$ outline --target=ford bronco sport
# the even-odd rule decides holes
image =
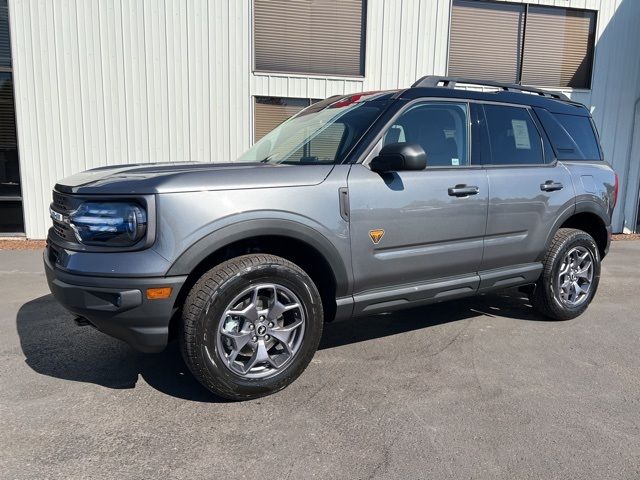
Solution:
[[[50,211],[52,219],[44,260],[50,289],[62,305],[100,330],[148,353],[162,350],[175,332],[188,367],[203,386],[228,399],[254,398],[280,390],[297,378],[309,363],[319,344],[323,323],[463,297],[509,287],[525,287],[536,310],[548,319],[573,319],[586,309],[597,290],[601,263],[609,248],[612,213],[617,197],[617,177],[604,159],[588,109],[559,94],[515,85],[440,77],[423,77],[409,89],[332,97],[314,104],[274,129],[235,162],[147,164],[98,168],[66,178],[55,185]],[[486,91],[471,91],[474,83]]]

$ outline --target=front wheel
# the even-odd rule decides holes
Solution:
[[[323,313],[320,296],[314,283],[305,272],[296,265],[282,258],[271,255],[253,254],[235,258],[218,265],[202,276],[189,293],[183,311],[182,351],[187,365],[195,377],[212,392],[227,399],[242,400],[260,397],[280,390],[295,380],[307,366],[316,351],[322,333]]]
[[[555,235],[543,261],[543,271],[530,297],[532,305],[538,312],[551,319],[558,320],[565,320],[577,317],[585,311],[596,293],[599,282],[601,264],[599,251],[593,238],[585,232],[577,229],[561,228]]]

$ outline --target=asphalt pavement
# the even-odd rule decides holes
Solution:
[[[533,313],[524,298],[512,291],[326,326],[320,350],[304,374],[286,390],[256,401],[230,403],[214,398],[189,375],[174,344],[161,354],[143,355],[89,327],[79,327],[48,293],[39,251],[0,251],[0,479],[139,479],[143,478],[380,479],[569,479],[640,478],[640,241],[618,241],[605,261],[599,291],[588,312],[576,319],[562,322],[545,321]]]

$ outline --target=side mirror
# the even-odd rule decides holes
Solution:
[[[373,158],[369,165],[371,170],[379,173],[399,171],[415,171],[425,169],[427,164],[425,151],[420,145],[412,143],[393,143],[383,147],[375,158]]]

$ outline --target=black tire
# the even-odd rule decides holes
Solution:
[[[301,268],[289,261],[280,257],[264,254],[250,254],[231,259],[209,270],[195,284],[188,295],[183,310],[181,338],[182,354],[187,365],[196,379],[214,394],[230,400],[246,400],[260,397],[279,391],[294,381],[306,368],[317,349],[322,334],[323,322],[323,312],[321,298],[313,281]],[[245,289],[264,282],[274,282],[287,288],[297,296],[304,311],[305,323],[302,339],[298,350],[291,360],[273,375],[266,378],[246,378],[230,369],[219,356],[220,347],[216,338],[220,319],[230,302]]]
[[[601,260],[597,245],[592,237],[584,231],[570,228],[561,228],[556,233],[543,259],[543,271],[530,296],[531,303],[535,310],[546,317],[553,320],[567,320],[577,317],[585,311],[596,293],[599,282],[601,266]],[[579,305],[573,306],[567,304],[561,300],[557,279],[565,256],[575,247],[581,247],[587,249],[591,255],[593,262],[593,275],[588,293]]]

